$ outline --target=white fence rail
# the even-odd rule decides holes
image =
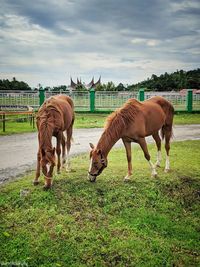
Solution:
[[[0,91],[0,110],[9,109],[9,107],[14,107],[14,109],[19,110],[24,106],[28,107],[28,106],[38,109],[40,104],[40,96],[39,92],[23,92],[18,92]],[[94,100],[95,110],[104,111],[111,111],[117,108],[122,106],[129,98],[134,98],[139,99],[139,93],[137,92],[122,91],[118,92],[96,91]],[[75,111],[91,111],[91,95],[89,91],[63,91],[61,92],[45,92],[45,98],[61,93],[69,95],[73,99],[75,106]],[[156,95],[160,95],[164,97],[173,104],[176,110],[187,111],[187,95],[182,95],[178,92],[144,92],[145,99],[149,99],[151,97]],[[200,94],[193,94],[193,110],[200,110]]]

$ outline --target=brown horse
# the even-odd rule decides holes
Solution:
[[[55,153],[56,150],[57,156],[57,172],[60,173],[61,162],[60,164],[61,144],[62,146],[62,161],[63,167],[66,160],[66,151],[65,147],[67,146],[67,167],[69,170],[69,158],[68,158],[71,145],[72,131],[74,120],[75,119],[74,112],[74,106],[73,102],[71,98],[65,95],[56,95],[46,100],[40,108],[38,112],[37,119],[38,139],[39,143],[39,147],[37,157],[37,167],[34,185],[36,185],[39,183],[38,179],[40,175],[40,169],[42,166],[42,171],[45,177],[45,184],[44,188],[47,189],[51,187],[52,183],[53,169],[56,164]],[[56,148],[52,146],[52,136],[55,136],[57,141],[56,144]],[[67,137],[67,141],[65,141],[64,131],[66,131]]]
[[[165,172],[169,172],[169,161],[170,139],[172,135],[172,129],[174,109],[172,105],[168,101],[161,97],[155,96],[143,102],[140,102],[135,99],[130,99],[119,109],[114,112],[107,118],[107,122],[105,126],[104,131],[100,138],[96,147],[90,143],[91,148],[90,157],[91,161],[88,173],[88,179],[92,182],[96,180],[96,178],[103,170],[107,165],[107,155],[115,143],[121,138],[125,146],[128,164],[128,173],[124,179],[125,180],[129,180],[132,174],[131,151],[131,142],[138,143],[142,149],[145,157],[151,168],[152,176],[157,176],[156,166],[160,166],[161,158],[161,139],[159,136],[159,130],[161,130],[162,138],[165,138],[165,148],[167,154],[165,168]],[[156,143],[158,152],[157,155],[157,161],[155,165],[151,162],[145,139],[145,137],[151,135],[153,137]]]

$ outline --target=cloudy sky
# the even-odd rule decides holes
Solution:
[[[194,0],[105,0],[36,0],[32,1],[24,0],[0,0],[0,78],[5,79],[15,77],[19,80],[25,81],[35,88],[40,82],[43,86],[52,85],[70,84],[70,75],[75,81],[78,76],[88,84],[93,76],[97,80],[101,74],[103,84],[112,81],[116,84],[120,82],[127,84],[132,84],[147,78],[154,74],[158,75],[166,72],[172,72],[178,69],[190,70],[200,67],[200,0]]]

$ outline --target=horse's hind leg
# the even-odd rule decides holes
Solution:
[[[70,171],[70,163],[69,154],[71,146],[72,132],[72,124],[67,130],[67,143],[66,141],[67,149],[67,160],[66,165],[67,163],[66,167],[66,171]]]
[[[140,138],[138,141],[138,142],[144,153],[144,155],[146,159],[149,163],[152,173],[150,174],[154,177],[158,176],[157,175],[156,169],[155,165],[151,162],[150,157],[150,155],[148,151],[147,145],[145,139],[146,138]]]
[[[157,149],[157,160],[155,164],[156,167],[160,167],[161,159],[162,158],[161,155],[161,139],[158,132],[154,133],[152,136],[154,139],[156,143]]]
[[[41,162],[40,150],[38,150],[37,157],[37,166],[35,178],[33,182],[34,185],[38,185],[39,183],[38,178],[39,180],[40,174],[40,160]]]
[[[170,169],[170,163],[169,159],[170,143],[170,139],[172,134],[169,126],[169,131],[167,127],[166,126],[165,135],[165,143],[166,157],[165,170],[163,171],[168,172]]]
[[[62,146],[62,166],[63,168],[66,161],[66,150],[65,137],[63,133],[62,134],[61,144]]]
[[[58,175],[60,172],[60,168],[61,164],[60,160],[61,148],[61,143],[62,133],[59,133],[57,137],[56,151],[58,160],[57,165],[57,171]]]

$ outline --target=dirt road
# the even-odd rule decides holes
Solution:
[[[37,137],[37,133],[29,133],[25,134],[21,134],[9,136],[0,136],[0,185],[7,181],[11,180],[15,177],[20,175],[30,170],[35,169],[36,163],[36,157],[38,145]],[[71,155],[74,155],[89,151],[89,141],[95,144],[98,140],[103,130],[104,129],[75,129],[73,134],[74,140],[71,150]],[[180,126],[174,126],[174,141],[185,140],[195,140],[200,139],[200,125],[184,125]],[[121,146],[123,142],[119,141],[115,146]],[[152,143],[152,138],[148,136],[147,141]]]

